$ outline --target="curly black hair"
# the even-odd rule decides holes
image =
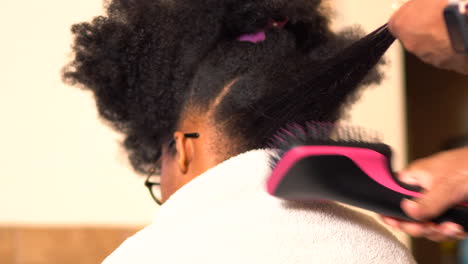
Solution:
[[[222,97],[214,112],[214,119],[230,137],[239,139],[238,152],[267,146],[269,138],[280,128],[291,122],[322,121],[333,122],[338,119],[344,105],[350,103],[350,97],[363,84],[380,81],[380,76],[374,68],[394,40],[386,28],[382,28],[360,39],[351,31],[336,33],[331,31],[327,14],[321,9],[321,0],[111,0],[106,3],[106,15],[97,17],[92,21],[73,25],[72,31],[75,36],[73,48],[74,58],[64,71],[64,80],[88,89],[94,93],[100,115],[116,129],[126,135],[124,146],[136,171],[146,173],[160,158],[162,144],[170,138],[184,109],[191,104],[207,111],[229,82],[236,81]],[[237,39],[243,34],[259,32],[266,29],[266,40],[259,43],[244,42]],[[265,29],[267,24],[271,21],[288,21],[284,27]]]

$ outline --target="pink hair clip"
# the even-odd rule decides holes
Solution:
[[[257,43],[262,42],[266,40],[266,30],[272,29],[273,28],[282,29],[288,23],[289,19],[290,18],[285,18],[285,19],[281,21],[277,21],[273,19],[269,19],[268,23],[265,29],[255,33],[249,33],[243,34],[237,38],[238,41],[245,42]]]

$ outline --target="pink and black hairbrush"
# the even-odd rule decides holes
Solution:
[[[350,127],[338,127],[330,124],[314,123],[309,123],[303,126],[297,125],[291,125],[279,132],[273,139],[272,147],[279,150],[271,156],[272,173],[267,182],[267,190],[272,195],[287,200],[306,202],[317,200],[331,200],[373,211],[380,214],[410,221],[416,221],[407,216],[400,207],[401,200],[405,198],[411,199],[420,196],[421,187],[404,184],[398,181],[392,169],[391,162],[392,151],[388,145],[376,142],[371,138],[362,129]],[[464,205],[459,205],[448,210],[441,216],[431,221],[438,223],[447,221],[459,224],[468,230],[468,207]]]

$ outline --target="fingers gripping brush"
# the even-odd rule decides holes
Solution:
[[[271,147],[276,148],[277,152],[271,154],[271,161],[272,173],[267,181],[267,190],[272,195],[287,200],[307,202],[317,200],[328,200],[335,201],[373,211],[385,215],[409,221],[416,221],[407,216],[400,207],[401,200],[405,198],[410,199],[421,196],[421,187],[404,184],[397,179],[391,165],[392,152],[390,146],[378,142],[377,137],[371,135],[362,129],[354,127],[335,126],[330,124],[314,123],[309,123],[303,126],[295,124],[281,130],[272,140]],[[443,215],[430,221],[438,223],[448,221],[458,223],[468,231],[468,206],[460,205],[446,211]]]

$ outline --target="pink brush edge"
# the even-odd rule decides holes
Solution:
[[[389,189],[399,193],[414,197],[420,197],[422,194],[405,189],[397,184],[388,170],[386,166],[387,162],[387,158],[383,155],[373,150],[353,147],[335,146],[303,146],[301,147],[297,147],[287,152],[279,162],[267,182],[267,192],[273,195],[288,171],[299,161],[304,158],[311,156],[320,156],[339,155],[348,157],[350,159],[373,180]],[[463,205],[468,207],[468,203]]]

